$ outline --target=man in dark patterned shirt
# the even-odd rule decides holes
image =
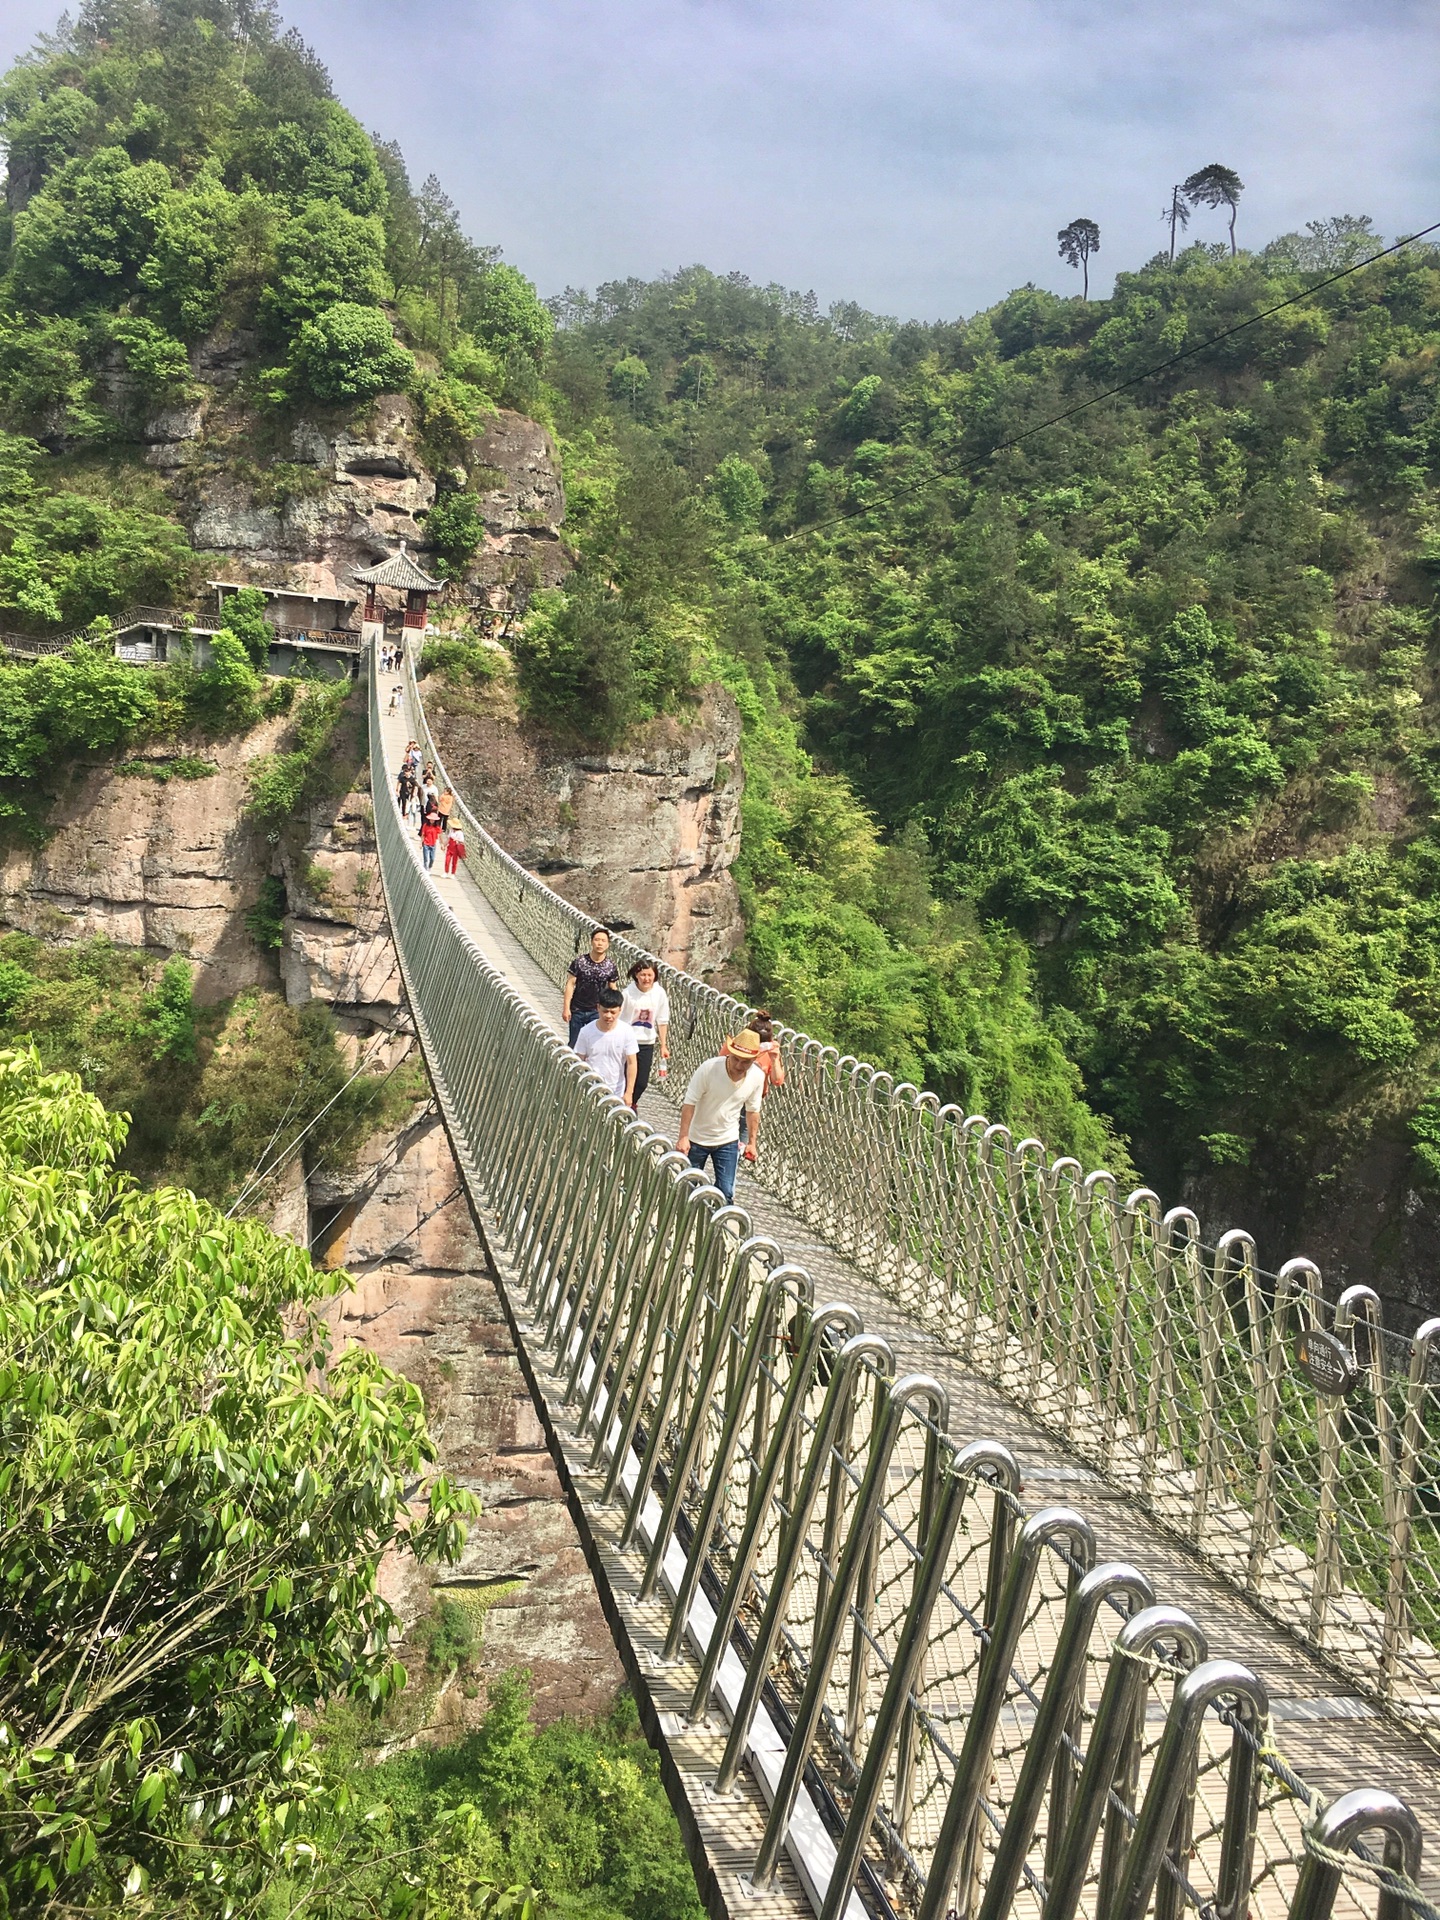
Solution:
[[[596,928],[592,934],[588,953],[579,955],[570,963],[565,983],[562,1017],[567,1023],[569,1044],[573,1047],[580,1029],[597,1017],[600,991],[618,984],[618,970],[609,956],[610,936],[604,928]]]

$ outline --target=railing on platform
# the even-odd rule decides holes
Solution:
[[[276,626],[272,644],[285,644],[326,648],[344,652],[358,653],[362,644],[359,630],[345,629],[317,629],[286,626]]]
[[[0,648],[22,659],[40,659],[64,653],[77,641],[87,641],[105,649],[137,629],[155,628],[167,632],[213,634],[216,616],[167,607],[141,605],[132,607],[102,623],[88,623],[49,637],[0,632]],[[361,643],[360,631],[353,629],[323,629],[276,625],[271,644],[317,648],[358,654]]]
[[[38,659],[64,653],[77,641],[86,641],[106,649],[125,633],[140,627],[156,627],[172,630],[187,629],[197,623],[199,617],[175,608],[139,605],[127,609],[103,622],[84,623],[52,636],[38,636],[0,631],[0,647],[22,658]]]
[[[397,810],[388,804],[377,681],[370,675],[376,828],[387,907],[417,1028],[454,1143],[548,1375],[574,1414],[644,1596],[664,1596],[671,1654],[694,1657],[693,1720],[724,1710],[730,1730],[714,1791],[722,1796],[746,1761],[766,1781],[769,1814],[751,1877],[763,1889],[788,1845],[823,1920],[870,1911],[999,1920],[1018,1912],[1049,1920],[1177,1920],[1192,1911],[1206,1920],[1326,1920],[1330,1912],[1435,1915],[1416,1890],[1421,1835],[1403,1801],[1365,1788],[1324,1808],[1277,1754],[1262,1679],[1209,1648],[1199,1626],[1130,1565],[1099,1563],[1089,1521],[1071,1507],[1026,1508],[1014,1457],[998,1442],[952,1439],[945,1389],[922,1374],[897,1378],[892,1351],[847,1303],[816,1299],[809,1276],[593,1077],[481,955],[421,868]],[[584,923],[476,834],[470,865],[557,973]],[[696,1058],[739,1012],[692,982],[677,1022]],[[793,1819],[802,1793],[818,1798],[835,1838],[824,1872],[799,1858]],[[759,1713],[785,1730],[784,1752],[756,1755],[751,1738]],[[1361,1832],[1382,1836],[1383,1862],[1351,1850]],[[857,1127],[894,1110],[855,1100]],[[981,1168],[1002,1165],[992,1133]]]
[[[1440,1316],[1403,1339],[1383,1328],[1379,1296],[1363,1285],[1327,1300],[1316,1265],[1301,1257],[1264,1272],[1251,1236],[1236,1228],[1207,1244],[1196,1215],[1142,1187],[1124,1195],[1112,1176],[1046,1149],[802,1034],[780,1029],[788,1076],[781,1096],[767,1100],[757,1179],[926,1328],[1369,1695],[1440,1744],[1440,1392],[1436,1350]],[[556,984],[597,924],[526,871],[494,841],[462,802],[473,878]],[[663,962],[657,970],[671,998],[674,1066],[682,1077],[745,1022],[746,1006]],[[410,661],[406,661],[427,753],[442,768]],[[622,973],[642,951],[618,934],[611,949]]]

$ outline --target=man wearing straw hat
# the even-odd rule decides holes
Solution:
[[[741,1116],[743,1112],[748,1131],[744,1152],[747,1162],[755,1161],[761,1102],[766,1078],[757,1063],[761,1046],[758,1033],[748,1028],[726,1041],[719,1056],[702,1063],[693,1073],[685,1091],[677,1147],[688,1156],[691,1165],[703,1170],[708,1159],[713,1165],[713,1180],[728,1204],[732,1202],[740,1147]]]

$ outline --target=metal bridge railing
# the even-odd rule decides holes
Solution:
[[[141,625],[175,628],[197,625],[202,617],[169,607],[138,605],[129,608],[103,622],[95,621],[74,626],[56,635],[40,637],[4,631],[0,633],[0,648],[20,657],[37,659],[65,653],[77,641],[91,642],[107,650],[123,634]]]
[[[1440,1725],[1440,1388],[1435,1355],[1440,1316],[1406,1339],[1384,1329],[1379,1296],[1362,1285],[1327,1300],[1316,1265],[1301,1258],[1264,1272],[1249,1234],[1233,1229],[1207,1244],[1196,1215],[1142,1188],[1123,1194],[1114,1179],[954,1106],[798,1032],[781,1029],[788,1082],[767,1104],[757,1179],[922,1325],[1372,1697],[1438,1742]],[[493,840],[463,804],[473,877],[531,954],[557,984],[596,924],[526,871]],[[672,999],[671,1049],[682,1077],[745,1021],[744,1004],[661,962],[658,972]],[[407,667],[427,753],[442,768],[409,660]],[[617,934],[611,949],[622,971],[643,951]]]
[[[1417,1892],[1420,1832],[1403,1801],[1366,1788],[1324,1808],[1275,1751],[1263,1680],[1210,1648],[1198,1624],[1155,1594],[1143,1569],[1098,1561],[1090,1522],[1071,1507],[1026,1508],[1014,1459],[1000,1443],[952,1438],[945,1389],[926,1375],[897,1376],[893,1353],[848,1304],[815,1298],[811,1280],[640,1118],[625,1111],[483,957],[419,867],[411,837],[381,791],[388,779],[373,673],[371,706],[376,828],[387,908],[422,1046],[464,1170],[504,1260],[521,1321],[583,1440],[641,1591],[666,1601],[670,1656],[694,1658],[691,1720],[722,1714],[729,1728],[715,1790],[722,1795],[745,1764],[765,1775],[770,1809],[751,1877],[764,1888],[787,1846],[798,1860],[796,1807],[818,1800],[835,1842],[825,1870],[800,1862],[821,1920],[869,1911],[1004,1920],[1013,1912],[1056,1920],[1183,1920],[1327,1920],[1330,1913],[1437,1916]],[[472,860],[556,964],[571,951],[554,929],[586,923],[555,913],[512,863],[477,835]],[[723,1028],[735,1014],[696,987],[694,1052],[702,1013]],[[785,1736],[761,1764],[751,1736],[762,1715]],[[1352,1850],[1361,1832],[1381,1836],[1383,1861]]]

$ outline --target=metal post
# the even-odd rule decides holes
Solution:
[[[1344,1876],[1343,1855],[1364,1832],[1380,1830],[1385,1835],[1383,1868],[1414,1883],[1420,1871],[1423,1839],[1419,1823],[1408,1805],[1392,1794],[1368,1787],[1344,1794],[1320,1813],[1306,1834],[1306,1849],[1287,1920],[1329,1920]],[[1406,1920],[1411,1911],[1399,1888],[1381,1883],[1375,1920]]]
[[[853,1391],[855,1373],[863,1363],[893,1368],[893,1357],[887,1343],[877,1336],[857,1333],[845,1342],[837,1356],[813,1434],[810,1453],[794,1511],[781,1530],[777,1559],[739,1702],[717,1775],[717,1791],[729,1791],[742,1763],[754,1711],[766,1682],[819,1491],[826,1474],[836,1431]],[[750,1582],[768,1500],[763,1483],[752,1505],[717,1619],[716,1631],[692,1697],[690,1718],[702,1719],[728,1638]],[[814,1341],[785,1404],[787,1418],[797,1420],[822,1342]],[[784,1421],[778,1423],[767,1459],[765,1481],[773,1485],[786,1447]]]
[[[952,1456],[942,1467],[935,1517],[924,1555],[916,1570],[910,1602],[898,1636],[889,1678],[879,1707],[825,1899],[821,1920],[839,1920],[846,1910],[862,1852],[884,1785],[885,1775],[897,1731],[916,1707],[914,1699],[927,1646],[930,1620],[946,1572],[958,1522],[981,1474],[990,1472],[1013,1491],[1019,1480],[1019,1469],[1009,1450],[994,1441],[977,1441]]]
[[[993,1483],[991,1514],[989,1578],[998,1592],[1013,1532],[1020,1483],[1018,1466],[1013,1473],[1001,1464],[999,1455],[991,1451],[986,1462],[972,1448],[994,1449],[994,1442],[971,1442],[958,1457],[972,1473],[976,1470],[970,1463],[988,1464],[987,1478]],[[896,1745],[891,1823],[898,1841],[905,1841],[913,1806],[913,1792],[920,1737],[918,1686],[907,1700]],[[920,1513],[917,1544],[923,1554],[928,1552],[934,1523],[933,1500],[926,1500]],[[925,1494],[931,1493],[930,1452],[940,1452],[940,1437],[932,1433],[927,1449]],[[936,1500],[939,1492],[937,1472],[934,1483]]]
[[[1031,1844],[1050,1780],[1049,1831],[1057,1836],[1064,1823],[1069,1794],[1055,1789],[1062,1776],[1069,1780],[1069,1764],[1061,1745],[1075,1726],[1082,1702],[1090,1637],[1102,1607],[1123,1598],[1134,1612],[1154,1603],[1153,1587],[1145,1576],[1127,1563],[1106,1563],[1091,1569],[1071,1592],[1043,1694],[995,1852],[978,1920],[1005,1920]]]
[[[610,1447],[611,1465],[600,1496],[602,1506],[613,1499],[645,1405],[647,1385],[654,1377],[657,1348],[666,1331],[676,1295],[684,1288],[687,1252],[705,1228],[704,1208],[713,1200],[723,1203],[723,1197],[715,1187],[694,1186],[686,1197],[686,1206],[677,1225],[665,1274],[655,1293],[647,1326],[636,1314],[622,1356],[615,1368],[609,1406],[620,1426],[613,1442],[607,1434],[597,1433],[594,1464],[598,1466],[604,1447]],[[634,1357],[637,1345],[642,1347],[638,1364]],[[692,1268],[700,1259],[691,1251]]]
[[[905,1413],[914,1401],[926,1401],[938,1423],[949,1406],[944,1387],[927,1375],[911,1373],[895,1382],[888,1392],[883,1415],[874,1431],[865,1473],[856,1497],[850,1526],[812,1658],[806,1685],[794,1717],[794,1726],[752,1875],[755,1886],[764,1890],[772,1883],[805,1767],[808,1762],[861,1560],[869,1549],[873,1527],[884,1498],[890,1461]]]
[[[764,1256],[776,1263],[767,1276],[766,1286],[781,1271],[785,1280],[793,1276],[808,1285],[808,1278],[799,1267],[781,1266],[782,1254],[776,1242],[756,1235],[743,1240],[730,1256],[729,1275],[703,1346],[690,1415],[672,1467],[658,1527],[648,1554],[639,1592],[642,1600],[650,1596],[700,1452],[707,1424],[714,1416],[713,1400],[747,1293],[749,1261]],[[632,1529],[643,1497],[638,1491],[626,1524],[627,1535]],[[720,1209],[712,1223],[718,1228],[728,1212],[740,1215],[740,1209]],[[762,1288],[761,1316],[766,1312],[766,1291]],[[697,1287],[697,1300],[707,1291]],[[642,1467],[642,1483],[650,1484]]]
[[[1249,1893],[1260,1783],[1258,1753],[1269,1709],[1266,1688],[1249,1668],[1230,1660],[1210,1660],[1195,1668],[1179,1684],[1154,1763],[1148,1788],[1112,1907],[1097,1911],[1097,1920],[1144,1920],[1182,1807],[1193,1795],[1200,1734],[1205,1714],[1221,1698],[1233,1699],[1234,1725],[1216,1898],[1210,1906],[1216,1920],[1243,1920]]]
[[[941,1920],[949,1904],[950,1892],[970,1844],[973,1827],[992,1760],[995,1730],[1011,1679],[1011,1665],[1023,1626],[1030,1593],[1043,1554],[1059,1539],[1067,1540],[1072,1556],[1088,1571],[1094,1560],[1095,1542],[1089,1522],[1075,1510],[1063,1506],[1041,1509],[1024,1524],[1011,1556],[991,1633],[980,1660],[971,1711],[916,1920]]]
[[[1084,1892],[1094,1845],[1116,1779],[1127,1779],[1136,1764],[1143,1735],[1143,1710],[1150,1677],[1148,1662],[1157,1645],[1175,1641],[1182,1656],[1197,1666],[1208,1657],[1204,1633],[1188,1614],[1173,1606],[1159,1605],[1145,1608],[1124,1625],[1117,1639],[1073,1802],[1049,1875],[1045,1920],[1074,1920]]]
[[[771,1514],[775,1485],[801,1423],[801,1416],[822,1354],[830,1341],[864,1339],[860,1353],[876,1351],[877,1342],[860,1334],[860,1315],[848,1306],[830,1302],[813,1311],[791,1375],[757,1484],[752,1489],[741,1534],[732,1557],[730,1575],[717,1610],[715,1630],[691,1698],[688,1717],[701,1721],[707,1716],[711,1691],[739,1612],[746,1600],[766,1518]],[[706,1554],[765,1346],[783,1302],[788,1269],[777,1269],[770,1279],[750,1333],[719,1450],[691,1546],[683,1589],[693,1595]],[[682,1624],[673,1617],[665,1655],[672,1659],[679,1646]],[[828,1397],[817,1423],[817,1431],[826,1424]],[[779,1566],[770,1583],[773,1598]],[[801,1510],[797,1502],[791,1521]]]

